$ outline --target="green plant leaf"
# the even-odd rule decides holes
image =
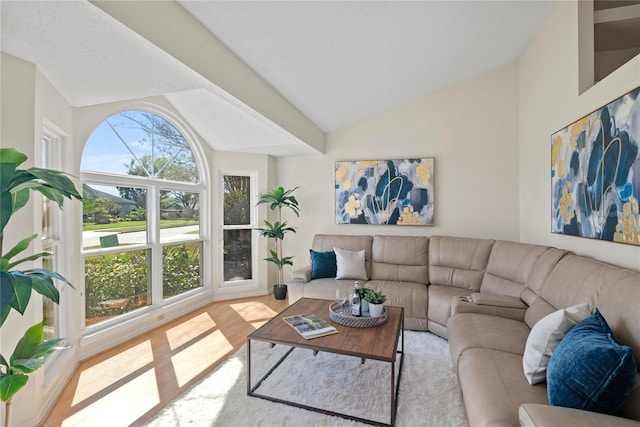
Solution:
[[[64,339],[60,338],[56,338],[45,342],[36,347],[31,355],[31,359],[37,359],[41,358],[46,355],[50,354],[57,350],[62,348],[58,346]]]
[[[14,371],[18,371],[22,373],[29,374],[43,366],[44,362],[44,359],[37,359],[19,359],[14,361],[12,367]]]
[[[9,308],[13,308],[21,314],[23,314],[28,304],[31,294],[31,279],[18,271],[0,272],[0,327],[8,315]]]
[[[13,192],[13,212],[17,212],[20,209],[26,205],[29,200],[30,192],[28,188],[27,188]]]
[[[0,365],[4,366],[8,368],[9,366],[9,365],[5,358],[0,353]]]
[[[23,153],[19,152],[14,148],[2,148],[0,151],[0,163],[8,163],[13,164],[17,167],[18,166],[27,160],[27,156]]]
[[[11,182],[13,176],[17,167],[16,163],[2,161],[0,164],[0,191],[7,191]]]
[[[37,238],[37,234],[30,235],[31,236],[21,240],[11,249],[3,256],[8,260],[9,260],[19,253],[27,249],[31,242],[32,241]]]
[[[2,325],[8,316],[9,312],[10,312],[10,308],[8,305],[0,304],[0,326]]]
[[[27,329],[23,337],[19,340],[9,361],[12,366],[15,360],[26,359],[30,359],[30,356],[34,351],[43,341],[43,335],[44,323],[40,322]]]
[[[0,272],[3,272],[8,270],[10,265],[8,260],[5,258],[0,258]]]
[[[25,274],[30,274],[28,275],[35,274],[39,276],[41,275],[46,276],[52,279],[56,279],[68,284],[72,289],[76,289],[67,279],[58,273],[47,269],[36,268],[34,269],[30,269],[23,272]]]
[[[11,193],[8,191],[2,191],[0,194],[0,233],[2,232],[7,224],[13,213],[13,201]]]
[[[29,275],[32,279],[32,289],[57,304],[59,304],[59,291],[55,286],[51,277],[48,275],[40,273],[30,273]]]
[[[58,171],[48,169],[36,168],[31,168],[27,170],[36,178],[44,182],[44,184],[33,189],[40,192],[44,195],[57,203],[61,208],[64,198],[82,200],[82,198],[76,189],[73,183],[66,174]]]
[[[20,264],[24,262],[31,261],[33,261],[44,257],[51,256],[51,253],[47,252],[42,252],[40,253],[34,254],[24,258],[20,259],[9,264],[8,269],[11,269]]]
[[[28,376],[24,374],[0,374],[0,400],[6,402],[10,400],[19,390],[25,386],[28,380]]]

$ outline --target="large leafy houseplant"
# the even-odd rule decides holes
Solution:
[[[12,148],[0,149],[0,328],[4,323],[12,309],[23,315],[34,291],[58,304],[61,296],[53,281],[58,280],[71,285],[66,279],[56,272],[40,268],[27,269],[22,271],[14,269],[20,264],[38,260],[51,254],[45,252],[19,257],[39,235],[34,234],[19,241],[16,245],[5,253],[3,246],[5,228],[12,216],[27,204],[31,191],[39,192],[45,197],[62,207],[65,198],[81,200],[81,196],[68,176],[58,171],[40,168],[19,169],[18,167],[27,160],[27,156]],[[62,339],[43,341],[43,321],[27,329],[8,359],[0,354],[0,401],[6,402],[5,425],[9,426],[11,398],[28,382],[28,375],[44,365],[44,356],[53,352]]]
[[[297,199],[292,194],[298,187],[287,190],[280,186],[260,195],[257,205],[264,204],[268,204],[270,209],[277,212],[277,221],[272,223],[264,219],[264,228],[259,228],[261,236],[266,237],[275,241],[275,250],[269,249],[270,256],[264,260],[274,263],[277,268],[277,278],[275,287],[285,287],[284,281],[283,268],[286,265],[293,265],[293,256],[284,256],[282,252],[282,242],[285,236],[289,232],[296,232],[296,228],[288,226],[287,221],[282,221],[282,209],[287,208],[293,211],[299,217],[300,210]]]

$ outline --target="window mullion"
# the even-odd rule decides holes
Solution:
[[[161,304],[163,299],[162,290],[162,250],[160,232],[160,191],[158,185],[153,185],[149,190],[149,194],[148,205],[153,208],[149,210],[147,215],[148,221],[148,230],[149,242],[151,249],[150,263],[152,268],[150,268],[151,274],[150,280],[151,280],[150,286],[152,301],[152,305],[157,305]]]

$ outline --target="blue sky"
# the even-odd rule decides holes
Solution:
[[[110,127],[105,120],[94,131],[89,138],[83,153],[81,165],[81,170],[126,174],[127,170],[126,165],[132,160],[132,155]],[[141,142],[148,137],[142,130],[119,125],[126,124],[126,118],[121,117],[120,113],[112,116],[108,119],[114,126],[120,135],[129,145],[134,151],[137,156],[142,156],[151,153],[151,144],[148,142]],[[132,116],[139,115],[141,113],[132,112],[126,112]]]

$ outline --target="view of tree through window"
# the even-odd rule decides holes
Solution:
[[[223,258],[224,281],[229,282],[252,279],[252,229],[251,176],[224,174],[223,179],[224,209],[223,214]]]
[[[88,140],[83,153],[81,166],[83,187],[83,245],[85,269],[85,324],[88,326],[152,304],[161,304],[163,300],[202,286],[201,269],[203,244],[200,232],[200,207],[205,188],[199,184],[201,180],[194,155],[188,143],[176,127],[158,115],[139,111],[125,111],[109,117],[96,128]],[[152,295],[162,294],[162,300],[152,301]],[[154,293],[154,286],[161,291]],[[159,240],[149,236],[159,236]]]

